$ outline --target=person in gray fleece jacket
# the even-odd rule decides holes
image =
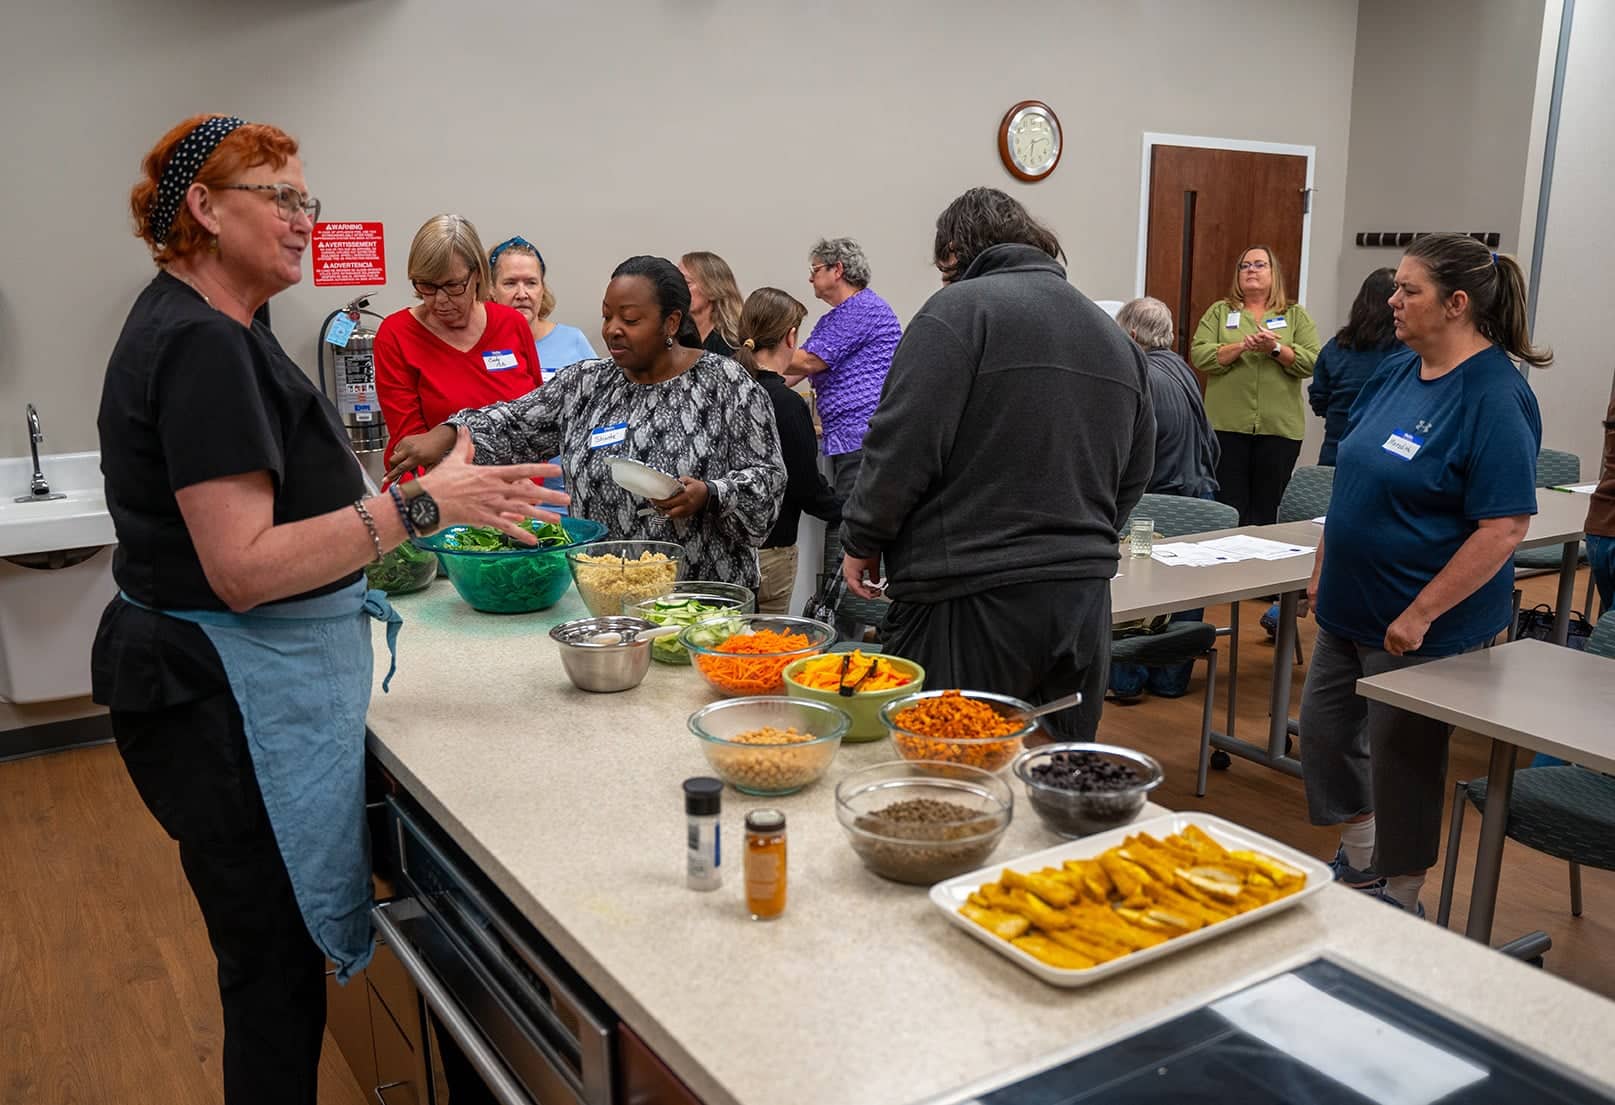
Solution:
[[[843,513],[844,576],[850,589],[868,599],[883,567],[892,604],[883,630],[885,650],[924,665],[929,687],[994,691],[1042,703],[1080,689],[1084,705],[1046,718],[1045,726],[1061,739],[1094,740],[1106,682],[1111,628],[1109,586],[1119,559],[1118,534],[1151,477],[1155,430],[1145,356],[1111,318],[1067,281],[1058,240],[1016,201],[997,189],[976,188],[955,200],[938,218],[934,257],[946,285],[923,305],[903,335],[866,437],[862,469]]]

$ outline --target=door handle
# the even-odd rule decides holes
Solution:
[[[385,1095],[390,1091],[398,1088],[412,1086],[408,1081],[394,1081],[375,1086],[372,1091],[379,1105],[394,1105],[387,1100]]]

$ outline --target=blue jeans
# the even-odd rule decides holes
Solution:
[[[1599,595],[1601,612],[1609,610],[1615,597],[1615,537],[1602,536],[1589,534],[1584,538],[1593,579]]]

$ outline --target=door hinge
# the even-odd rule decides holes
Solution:
[[[1302,214],[1310,214],[1312,209],[1312,203],[1314,188],[1301,188],[1302,200]]]

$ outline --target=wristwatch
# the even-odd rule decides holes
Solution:
[[[1269,355],[1276,360],[1280,360],[1282,353],[1282,344],[1276,344],[1270,351]]]
[[[419,478],[401,484],[401,491],[404,501],[405,518],[409,526],[420,535],[429,535],[440,526],[440,515],[438,505],[421,484]]]

